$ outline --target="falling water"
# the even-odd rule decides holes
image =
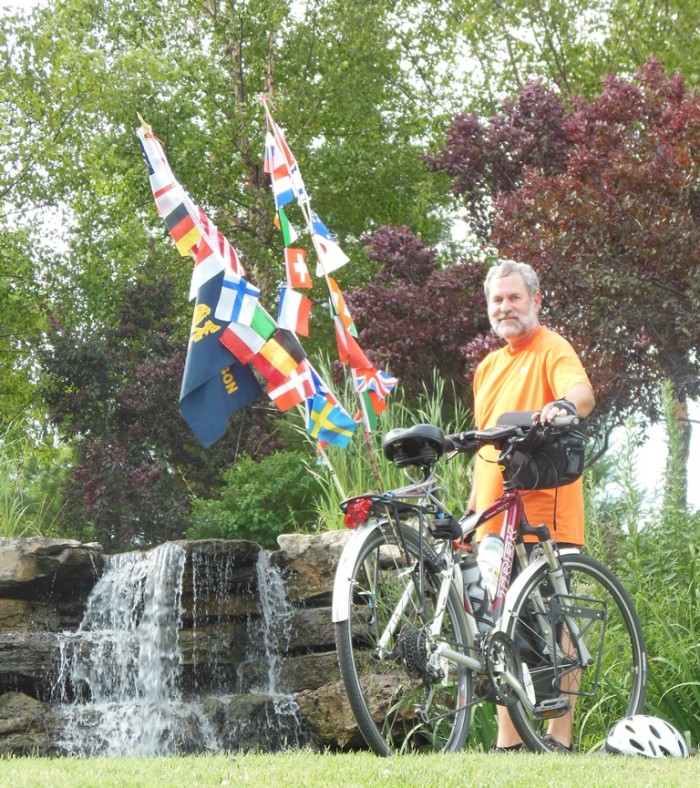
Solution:
[[[57,744],[66,752],[87,755],[162,755],[176,752],[218,748],[212,730],[197,704],[183,702],[179,686],[181,658],[178,640],[183,576],[186,553],[180,545],[166,544],[147,552],[117,555],[110,558],[107,570],[95,587],[89,599],[84,618],[76,634],[65,633],[61,640],[61,665],[55,691],[64,702],[65,738]]]
[[[237,614],[228,609],[234,566],[234,556],[191,553],[192,591],[192,686],[196,694],[213,693],[199,702],[183,695],[183,658],[179,635],[185,612],[182,601],[187,552],[180,543],[168,543],[149,551],[123,554],[108,558],[106,569],[89,597],[83,621],[77,631],[60,635],[60,664],[53,695],[60,704],[62,734],[55,743],[63,753],[92,756],[167,755],[235,748],[240,741],[252,741],[269,750],[305,744],[307,739],[297,703],[292,695],[282,691],[283,655],[288,652],[294,615],[282,576],[263,549],[259,551],[256,567],[258,614],[248,616],[246,653],[239,665],[230,665],[231,635],[225,623]],[[234,714],[221,726],[220,714],[211,711],[239,707],[240,697],[264,696],[264,730],[260,730],[260,720]],[[256,666],[255,680],[243,679],[246,666]],[[218,738],[209,719],[217,717]]]
[[[274,715],[274,719],[268,715],[268,723],[271,728],[285,732],[288,745],[297,747],[306,742],[299,707],[293,695],[280,691],[283,660],[281,655],[288,652],[291,637],[294,612],[287,595],[285,582],[279,570],[271,563],[268,554],[261,550],[256,565],[256,569],[261,617],[253,626],[259,627],[262,641],[263,659],[267,667],[265,684],[257,689],[271,697]],[[252,641],[258,640],[253,634]]]

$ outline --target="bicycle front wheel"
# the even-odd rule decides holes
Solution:
[[[533,575],[513,601],[508,633],[513,640],[529,673],[537,704],[557,703],[557,698],[569,698],[572,729],[572,742],[576,751],[589,751],[601,745],[611,727],[625,716],[641,712],[643,708],[646,683],[646,654],[641,625],[631,598],[613,573],[597,561],[583,554],[564,554],[560,558],[568,590],[566,595],[552,594],[547,565],[543,566]],[[550,723],[518,704],[508,709],[513,723],[527,746],[534,751],[550,751],[558,749],[548,734]]]
[[[336,642],[341,673],[353,713],[364,739],[376,754],[386,756],[405,751],[455,751],[463,746],[469,729],[473,681],[471,671],[431,656],[428,640],[428,629],[433,623],[437,598],[442,579],[433,562],[423,563],[421,572],[419,536],[413,528],[400,525],[400,535],[387,524],[371,531],[358,553],[349,577],[333,593],[349,594],[348,619],[336,622]],[[446,607],[438,638],[458,651],[467,651],[468,633],[463,604],[456,589],[450,584]],[[435,554],[423,543],[424,556],[434,561]]]

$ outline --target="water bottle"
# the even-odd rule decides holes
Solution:
[[[486,534],[479,544],[477,558],[478,565],[481,571],[483,582],[491,601],[495,598],[497,592],[501,561],[503,552],[503,541],[499,535],[495,534]]]
[[[480,570],[477,561],[470,554],[461,559],[460,563],[464,584],[464,592],[468,597],[480,631],[487,632],[493,628],[493,622],[490,613],[488,596],[483,584]]]

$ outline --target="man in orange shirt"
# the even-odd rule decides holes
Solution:
[[[489,270],[484,284],[490,321],[493,329],[507,344],[487,356],[477,367],[474,380],[474,412],[476,428],[483,429],[494,426],[498,417],[504,412],[528,410],[540,411],[540,418],[545,421],[564,414],[575,414],[583,418],[589,415],[595,404],[593,390],[577,354],[564,338],[540,324],[541,292],[537,275],[529,265],[512,261],[504,261]],[[531,524],[546,523],[559,544],[583,545],[584,541],[582,480],[556,490],[536,490],[524,497],[526,515]],[[480,450],[476,458],[470,509],[483,509],[500,495],[503,489],[503,481],[496,459],[497,451],[492,447]],[[499,731],[496,750],[518,749],[523,745],[506,711],[499,706]],[[551,721],[549,731],[554,740],[567,748],[571,745],[571,718],[571,713]],[[494,520],[486,523],[476,537],[480,540],[487,531],[500,532],[500,524]]]

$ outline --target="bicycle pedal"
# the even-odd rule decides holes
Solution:
[[[534,717],[539,720],[544,720],[564,716],[570,709],[570,700],[566,697],[559,697],[557,698],[545,699],[534,708]]]

